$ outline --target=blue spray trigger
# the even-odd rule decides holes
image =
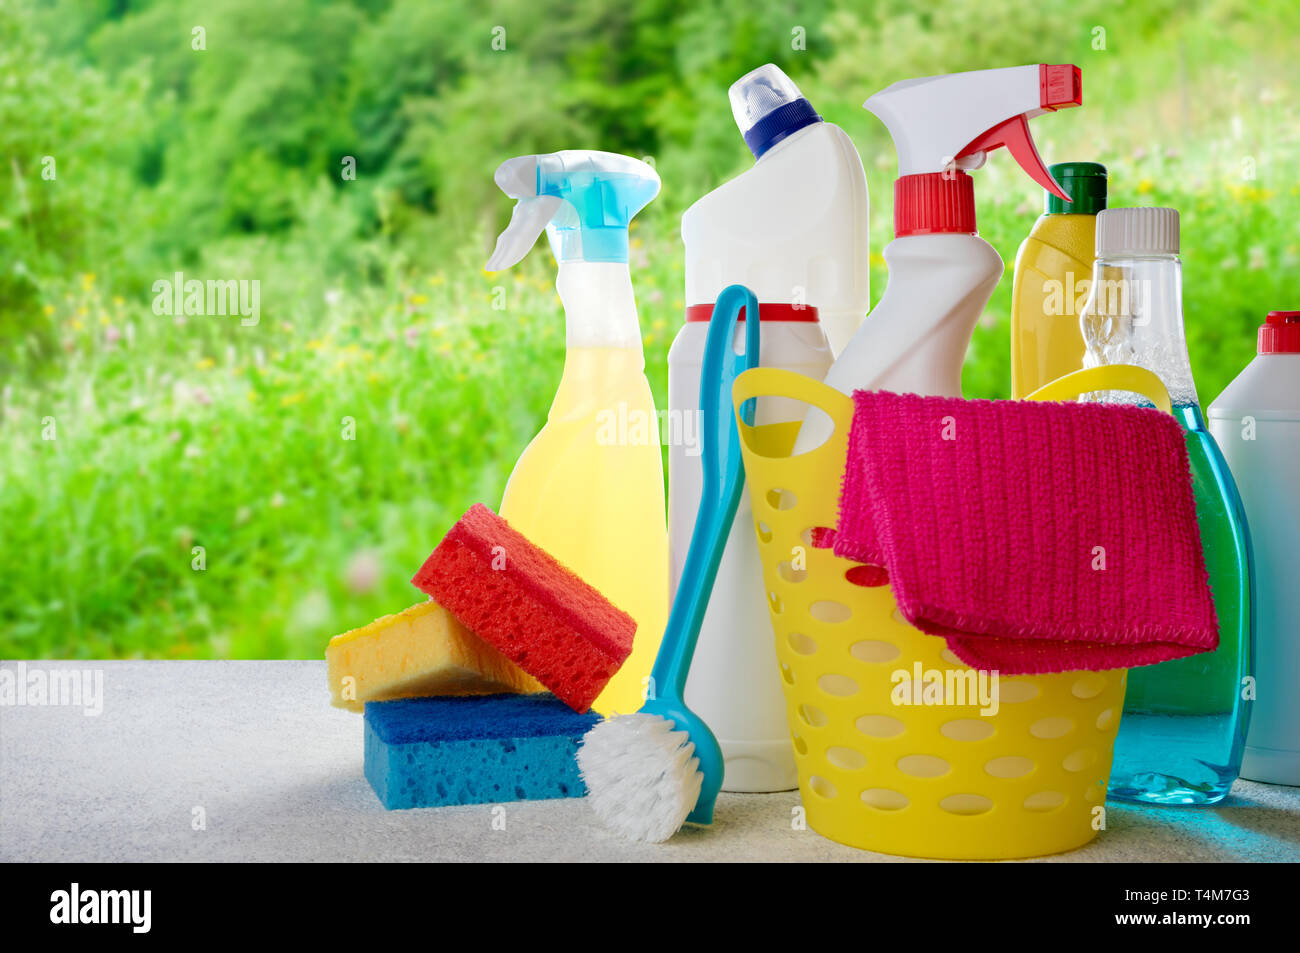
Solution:
[[[660,181],[654,169],[644,161],[620,154],[583,150],[568,150],[549,154],[514,157],[503,162],[493,175],[497,186],[518,202],[509,225],[499,236],[486,270],[495,271],[513,266],[527,254],[544,228],[556,259],[560,263],[577,261],[628,263],[628,229],[634,216],[659,193]]]
[[[652,177],[626,172],[598,170],[548,170],[539,165],[537,193],[562,198],[561,207],[546,228],[557,261],[628,262],[628,229],[634,216],[657,195],[660,185],[658,177],[646,166]]]

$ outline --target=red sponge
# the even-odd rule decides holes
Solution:
[[[447,534],[411,580],[472,632],[489,643],[579,713],[588,711],[593,701],[630,654],[636,625],[632,618],[481,504],[475,504]]]

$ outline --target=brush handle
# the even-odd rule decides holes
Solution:
[[[732,284],[719,295],[713,311],[704,353],[701,380],[701,442],[703,478],[701,500],[680,583],[651,675],[656,698],[683,699],[689,669],[719,565],[741,495],[744,479],[739,437],[730,397],[735,378],[758,363],[760,340],[759,306],[755,295],[746,287]],[[738,355],[733,348],[737,321],[745,314],[745,351]],[[752,402],[740,412],[748,424],[753,422]]]

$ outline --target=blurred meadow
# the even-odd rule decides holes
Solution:
[[[1111,169],[1111,205],[1173,205],[1182,211],[1186,323],[1201,400],[1206,405],[1253,355],[1255,328],[1269,309],[1300,308],[1300,80],[1295,68],[1300,8],[1293,0],[1158,0],[1120,4],[1078,0],[960,0],[929,11],[905,0],[844,5],[727,0],[511,0],[470,4],[433,0],[0,0],[0,657],[318,658],[329,635],[421,600],[408,578],[455,519],[475,500],[496,506],[513,461],[543,421],[563,363],[563,317],[553,288],[554,265],[544,241],[514,270],[489,277],[481,268],[513,205],[491,182],[497,163],[513,155],[586,147],[653,157],[665,187],[633,229],[634,269],[650,382],[664,407],[667,349],[683,318],[680,213],[697,197],[752,164],[726,101],[729,83],[765,61],[781,64],[823,115],[854,137],[867,170],[872,200],[872,300],[886,287],[880,251],[891,236],[893,153],[882,126],[860,106],[869,94],[903,77],[1039,62],[1081,65],[1085,105],[1034,122],[1045,161],[1099,160]],[[963,379],[968,396],[1007,396],[1011,263],[1041,207],[1041,193],[1001,151],[976,176],[980,233],[1001,252],[1008,270],[976,332]],[[260,318],[155,314],[154,281],[188,278],[261,281]],[[504,288],[505,309],[492,308],[493,288]]]

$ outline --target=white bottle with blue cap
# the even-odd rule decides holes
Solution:
[[[831,363],[834,340],[847,341],[868,309],[867,193],[863,167],[854,145],[839,128],[823,121],[792,81],[770,63],[742,77],[729,90],[735,118],[757,162],[752,168],[698,200],[683,216],[687,319],[669,354],[669,400],[673,419],[684,418],[700,405],[701,364],[714,300],[727,285],[742,284],[752,289],[760,302],[761,366],[786,368],[820,380]],[[726,762],[724,788],[729,791],[760,792],[795,789],[797,777],[748,494],[742,498],[716,577],[687,684],[686,699],[716,733]],[[669,448],[669,500],[673,590],[680,578],[701,493],[702,476],[698,448],[676,440]],[[776,398],[760,400],[756,420],[763,439],[792,441],[804,408]]]
[[[860,325],[870,305],[867,184],[861,160],[852,140],[839,127],[824,121],[788,76],[775,64],[767,64],[738,79],[728,90],[734,118],[756,161],[750,169],[699,199],[682,215],[687,306],[711,305],[725,286],[740,283],[754,291],[760,303],[815,307],[833,352],[838,354]]]

